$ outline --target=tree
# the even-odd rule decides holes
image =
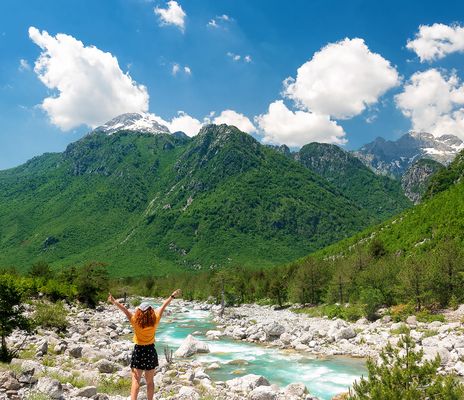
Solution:
[[[109,281],[108,272],[104,263],[93,262],[92,263],[86,264],[78,269],[76,281],[77,294],[79,301],[86,303],[89,307],[94,308],[99,300],[103,298],[108,293]]]
[[[292,279],[291,288],[293,300],[295,300],[302,304],[309,303],[315,305],[321,302],[323,293],[325,291],[328,278],[328,272],[326,266],[322,262],[309,257],[296,271]]]
[[[283,269],[274,269],[271,278],[270,277],[269,293],[272,299],[277,301],[278,305],[282,307],[287,294],[287,276]]]
[[[34,278],[43,278],[44,280],[48,280],[52,278],[53,274],[53,273],[49,264],[45,262],[41,261],[32,265],[29,271],[29,275]]]
[[[16,353],[7,348],[6,338],[17,328],[20,329],[29,330],[30,326],[29,321],[23,316],[24,309],[22,302],[22,294],[13,278],[6,275],[0,276],[0,332],[1,340],[0,361],[9,362]]]
[[[420,311],[422,307],[426,304],[431,295],[429,287],[430,288],[429,264],[425,258],[418,258],[414,257],[409,259],[405,262],[402,270],[399,275],[400,285],[400,290],[402,293],[404,298],[408,300],[411,299],[414,301],[416,310]]]
[[[371,321],[375,320],[376,316],[376,312],[378,308],[382,305],[383,301],[383,295],[379,289],[371,288],[367,288],[361,290],[360,296],[360,300],[362,304],[364,304],[367,319]]]
[[[440,365],[439,355],[435,360],[422,362],[423,351],[415,351],[415,342],[409,335],[405,335],[400,340],[396,349],[389,343],[380,354],[381,362],[377,364],[372,358],[367,361],[368,376],[353,384],[353,389],[348,396],[348,400],[370,400],[374,399],[391,400],[422,400],[435,399],[458,400],[464,397],[464,386],[457,381],[454,377],[441,375],[437,372]]]

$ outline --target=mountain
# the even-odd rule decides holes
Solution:
[[[413,163],[406,171],[401,178],[401,185],[405,194],[414,204],[418,204],[427,190],[432,177],[439,171],[445,168],[443,165],[438,162],[431,159],[423,158]]]
[[[461,151],[449,166],[441,169],[431,178],[428,189],[421,203],[376,226],[371,227],[360,233],[356,234],[351,238],[343,240],[316,253],[319,256],[324,258],[352,254],[355,249],[359,252],[359,248],[368,247],[374,238],[384,245],[388,253],[398,255],[402,254],[408,256],[418,252],[429,251],[451,239],[455,240],[460,247],[464,244],[464,232],[463,228],[464,214],[464,163],[464,151]]]
[[[363,146],[357,151],[352,153],[357,157],[366,165],[377,173],[392,176],[397,178],[401,177],[414,162],[422,158],[426,158],[434,160],[445,165],[449,164],[460,150],[464,149],[464,144],[458,137],[451,135],[444,135],[440,137],[434,137],[432,134],[424,132],[409,132],[395,141],[386,140],[379,137],[372,142]]]
[[[159,122],[152,114],[146,113],[128,113],[117,116],[103,125],[96,128],[94,132],[102,132],[110,135],[123,130],[129,131],[155,134],[164,133],[170,133],[169,128],[159,123]]]
[[[274,265],[289,261],[351,235],[378,220],[377,208],[370,209],[349,198],[332,183],[289,157],[261,144],[249,135],[227,125],[208,125],[194,138],[150,130],[141,132],[128,129],[141,118],[123,117],[108,123],[68,146],[63,153],[50,153],[37,157],[18,167],[0,172],[0,266],[15,266],[24,269],[36,261],[45,260],[58,267],[96,260],[108,263],[113,276],[122,276],[154,273],[161,274],[176,268],[206,268],[213,265],[238,264],[249,267]],[[111,132],[119,124],[123,124],[121,131]]]
[[[424,196],[425,198],[429,198],[441,192],[445,191],[454,185],[462,181],[464,174],[464,152],[460,152],[447,168],[442,169],[432,176],[428,185],[427,190]]]
[[[325,178],[348,198],[365,209],[370,210],[376,221],[380,221],[410,206],[410,202],[405,196],[399,182],[386,176],[379,176],[367,167],[357,158],[350,153],[335,145],[322,143],[311,143],[302,147],[294,156],[296,160],[311,170]]]

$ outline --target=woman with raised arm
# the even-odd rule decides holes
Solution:
[[[155,369],[158,365],[158,356],[155,347],[155,335],[159,322],[166,307],[168,306],[172,299],[181,294],[180,289],[177,289],[165,300],[161,306],[155,310],[149,302],[142,302],[136,309],[133,314],[122,304],[115,300],[110,292],[108,301],[116,306],[126,315],[132,326],[134,333],[133,340],[135,344],[130,365],[132,373],[131,400],[136,400],[139,391],[142,374],[144,371],[147,388],[147,400],[152,400],[154,395],[154,381]]]

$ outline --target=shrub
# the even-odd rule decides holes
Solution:
[[[428,323],[436,321],[443,322],[445,322],[445,318],[443,314],[435,313],[433,313],[427,310],[422,310],[416,314],[416,317],[419,322],[424,322]]]
[[[42,302],[38,302],[36,305],[36,309],[34,315],[34,321],[36,325],[45,328],[53,328],[59,331],[63,331],[67,329],[68,323],[66,317],[67,313],[65,308],[61,302],[55,303]]]
[[[22,303],[22,294],[16,284],[15,279],[11,276],[4,275],[0,277],[0,334],[1,338],[0,361],[5,361],[9,362],[17,353],[7,348],[6,338],[17,328],[22,329],[29,330],[30,326],[29,320],[26,319],[23,314],[24,310]]]
[[[398,342],[398,348],[393,348],[389,343],[380,354],[381,363],[377,364],[372,358],[367,361],[368,378],[354,383],[347,400],[364,400],[373,399],[394,400],[398,399],[409,400],[443,399],[454,400],[462,399],[464,395],[464,386],[452,376],[444,376],[437,373],[441,362],[439,357],[432,361],[422,361],[423,351],[415,351],[415,341],[407,334]]]
[[[382,305],[384,299],[382,293],[377,289],[368,288],[362,290],[360,294],[360,301],[364,304],[366,316],[371,321],[376,319],[376,312],[378,308]]]
[[[107,294],[109,285],[109,281],[108,272],[104,264],[92,262],[92,263],[87,264],[78,269],[75,285],[76,285],[78,299],[88,305],[89,307],[94,308],[99,300],[104,298]]]
[[[412,315],[416,312],[415,311],[414,307],[410,304],[398,304],[400,305],[392,306],[390,309],[390,315],[395,322],[405,321],[408,316]]]
[[[49,297],[51,301],[56,301],[64,299],[70,300],[74,298],[76,294],[76,290],[75,286],[66,283],[60,282],[54,279],[50,279],[45,285],[40,288],[40,291]]]
[[[110,376],[108,377],[101,375],[97,388],[98,392],[106,393],[112,395],[126,395],[130,391],[131,385],[131,381],[130,379],[114,376]]]

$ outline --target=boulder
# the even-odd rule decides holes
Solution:
[[[275,321],[274,321],[264,327],[264,330],[268,338],[274,338],[279,337],[285,332],[285,328],[282,325]]]
[[[182,386],[179,391],[177,397],[176,395],[175,399],[182,400],[199,400],[201,396],[197,393],[195,389],[189,386]]]
[[[232,337],[237,340],[239,340],[243,339],[247,337],[247,334],[245,329],[241,327],[235,327],[232,333]]]
[[[69,353],[72,357],[77,358],[83,357],[82,356],[82,346],[74,346],[69,349]]]
[[[408,316],[406,320],[406,324],[408,324],[410,326],[415,326],[413,327],[417,326],[417,320],[416,316]]]
[[[89,398],[95,396],[97,393],[97,388],[94,386],[88,386],[81,388],[76,392],[76,396],[79,397]]]
[[[284,392],[285,398],[302,398],[306,393],[307,395],[308,391],[304,383],[291,383],[285,387]]]
[[[11,371],[6,371],[2,373],[0,373],[0,388],[7,390],[5,391],[12,390],[16,390],[20,388],[21,386],[20,382],[17,380],[15,374]]]
[[[96,364],[97,369],[98,367],[99,372],[104,373],[112,373],[119,369],[116,364],[108,360],[104,359],[101,360],[99,360]]]
[[[277,398],[277,394],[274,390],[274,389],[269,386],[258,386],[249,393],[248,398],[250,400],[276,400]]]
[[[227,387],[234,391],[238,391],[247,392],[252,390],[257,387],[262,386],[268,386],[270,385],[268,380],[262,376],[257,375],[253,374],[249,374],[244,376],[232,379],[225,382]]]
[[[63,389],[61,384],[58,380],[50,378],[46,376],[39,379],[37,385],[37,390],[47,395],[53,399],[60,399],[63,394]]]
[[[41,353],[43,355],[47,354],[48,350],[48,342],[45,340],[44,340],[38,344],[37,349],[37,353]]]
[[[194,354],[199,353],[207,353],[210,351],[207,344],[195,338],[191,335],[188,335],[179,348],[172,354],[176,357],[188,357]]]
[[[356,333],[353,328],[349,327],[347,327],[339,330],[335,335],[335,340],[340,341],[338,340],[345,339],[350,339],[356,337]]]

